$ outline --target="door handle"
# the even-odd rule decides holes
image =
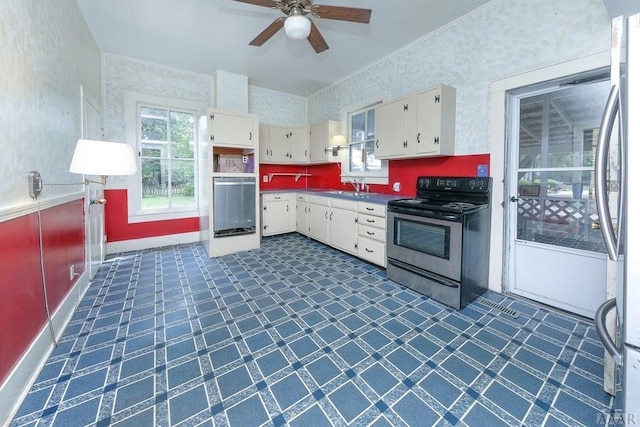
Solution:
[[[618,240],[616,235],[615,235],[607,198],[606,168],[607,162],[607,155],[611,138],[615,118],[619,111],[619,90],[617,85],[613,85],[608,98],[600,127],[601,131],[599,135],[596,148],[595,171],[595,178],[596,206],[600,220],[603,237],[609,257],[612,261],[617,261],[618,257]]]
[[[517,202],[518,200],[518,198],[514,196],[511,196],[510,199],[511,202]]]
[[[616,308],[616,298],[612,298],[600,306],[597,310],[595,316],[595,329],[606,350],[613,358],[616,364],[621,365],[622,363],[622,354],[620,348],[619,349],[609,334],[606,328],[606,319],[608,312],[615,308]]]

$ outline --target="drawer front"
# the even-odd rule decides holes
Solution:
[[[296,200],[298,201],[302,201],[307,202],[308,200],[308,195],[304,193],[296,193]]]
[[[386,240],[386,230],[383,229],[359,225],[358,229],[359,231],[359,235],[366,238],[376,240],[384,243]]]
[[[272,201],[278,201],[289,200],[289,193],[267,193],[262,195],[263,201],[267,202]]]
[[[369,261],[373,263],[381,266],[386,268],[386,258],[385,245],[384,243],[361,237],[358,237],[358,257]]]
[[[386,218],[369,215],[364,214],[360,213],[358,216],[358,221],[359,225],[362,225],[370,227],[374,227],[384,229],[386,229]]]
[[[329,206],[329,204],[330,198],[328,197],[319,196],[315,195],[308,195],[308,202],[311,203],[324,206]]]
[[[386,217],[387,204],[381,204],[362,202],[358,202],[358,211],[365,214],[382,217]]]
[[[337,208],[349,210],[354,212],[354,214],[357,210],[357,202],[350,200],[335,198],[330,198],[330,202],[332,209],[333,207]]]

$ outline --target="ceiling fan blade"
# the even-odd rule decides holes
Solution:
[[[309,35],[307,39],[310,43],[316,52],[316,53],[320,53],[330,48],[327,43],[323,37],[320,33],[317,27],[313,21],[311,21],[311,30]]]
[[[317,5],[315,7],[315,15],[321,18],[347,21],[361,23],[370,23],[371,9],[367,9],[337,6]]]
[[[233,0],[235,1],[261,6],[267,7],[274,8],[276,7],[276,3],[275,0]]]
[[[249,43],[249,45],[256,46],[261,46],[274,35],[284,26],[284,22],[285,18],[283,17],[279,17],[268,26],[257,36]]]

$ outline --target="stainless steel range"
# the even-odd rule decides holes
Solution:
[[[488,287],[490,220],[490,197],[491,177],[425,177],[417,178],[417,198],[396,200],[388,202],[387,231],[387,277],[392,280],[456,309],[462,308],[485,291]]]

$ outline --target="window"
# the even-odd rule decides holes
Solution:
[[[195,134],[195,112],[181,111],[140,104],[138,108],[138,141],[140,160],[141,210],[169,210],[178,208],[192,208],[196,206],[195,191],[195,152],[194,148]]]
[[[205,178],[198,164],[203,153],[199,143],[198,132],[202,120],[206,118],[206,104],[186,100],[148,95],[128,91],[125,95],[124,113],[126,122],[126,139],[139,155],[138,173],[126,178],[126,185],[128,192],[128,222],[133,223],[194,217],[198,215],[198,199],[200,183]]]
[[[370,108],[350,114],[349,119],[350,136],[349,143],[349,172],[359,174],[370,172],[380,172],[382,168],[381,161],[375,158],[374,152],[375,144],[375,108]]]

